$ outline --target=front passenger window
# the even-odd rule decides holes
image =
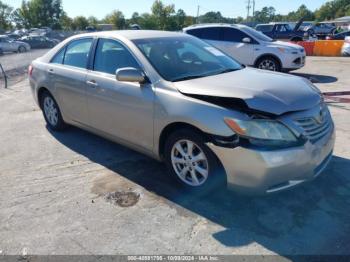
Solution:
[[[94,67],[94,71],[106,73],[114,75],[117,69],[127,67],[139,68],[138,64],[132,55],[123,45],[118,42],[114,40],[106,39],[99,39],[98,43],[95,56]]]

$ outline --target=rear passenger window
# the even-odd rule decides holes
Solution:
[[[87,66],[90,50],[92,43],[93,39],[81,39],[71,42],[67,47],[67,48],[64,59],[64,64],[67,65],[76,67],[81,68],[86,68]]]
[[[64,48],[58,53],[57,53],[51,61],[51,63],[58,64],[63,64],[64,55],[65,51],[65,48]]]
[[[223,39],[224,41],[237,42],[242,42],[242,39],[249,36],[243,32],[237,29],[233,28],[223,28]]]
[[[217,41],[221,41],[222,39],[222,31],[220,27],[207,27],[209,28],[204,28],[188,30],[187,33],[202,39],[209,40]]]
[[[120,68],[128,67],[139,68],[138,64],[132,55],[123,45],[118,42],[114,40],[106,39],[99,39],[98,43],[95,56],[94,67],[94,71],[104,72],[110,74],[115,74],[116,70]]]

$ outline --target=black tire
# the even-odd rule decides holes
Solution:
[[[48,127],[52,130],[55,131],[61,131],[65,129],[66,129],[67,125],[64,121],[62,117],[61,112],[58,105],[56,101],[53,97],[48,91],[45,91],[41,94],[40,99],[40,105],[46,122]],[[55,116],[57,117],[57,121],[52,121],[54,120],[50,117],[50,113],[45,109],[45,103],[49,101],[52,101],[52,108],[56,110],[57,114]]]
[[[19,53],[23,53],[27,51],[26,47],[22,46],[19,46],[18,51]]]
[[[281,65],[279,61],[275,58],[271,56],[265,56],[260,58],[259,58],[255,65],[255,67],[260,69],[272,71],[281,72]],[[266,67],[263,65],[270,62],[271,66],[266,65]],[[268,69],[269,68],[271,69]]]
[[[206,194],[212,192],[217,189],[226,186],[226,176],[224,170],[221,165],[220,162],[216,156],[207,145],[203,135],[199,132],[195,130],[188,128],[184,128],[186,129],[181,129],[170,134],[165,143],[164,150],[164,156],[165,162],[171,176],[177,183],[179,187],[188,191],[192,192],[196,192],[202,194]],[[188,140],[194,143],[194,147],[198,147],[204,154],[207,160],[208,175],[207,178],[203,184],[195,186],[187,183],[178,175],[173,164],[172,159],[173,148],[177,142],[187,140]],[[197,162],[199,168],[201,163]],[[201,176],[197,171],[197,175]],[[191,174],[186,175],[191,177]]]

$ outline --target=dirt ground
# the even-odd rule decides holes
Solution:
[[[330,107],[336,126],[337,138],[333,161],[323,175],[316,180],[290,191],[265,197],[249,198],[240,196],[228,191],[205,197],[196,197],[186,194],[172,185],[163,165],[147,157],[76,128],[71,128],[63,133],[52,133],[46,127],[41,113],[33,101],[27,81],[20,81],[6,90],[0,90],[0,255],[18,255],[24,253],[40,255],[69,254],[99,255],[116,254],[278,254],[283,256],[301,254],[350,254],[350,103],[331,103]],[[310,78],[323,91],[350,91],[350,58],[307,58],[307,66],[294,74]]]

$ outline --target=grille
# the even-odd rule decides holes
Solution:
[[[298,126],[302,128],[304,132],[304,135],[312,142],[310,143],[315,143],[321,139],[329,133],[333,128],[333,124],[329,113],[328,110],[324,109],[319,114],[313,117],[304,118],[298,119],[295,122]]]

